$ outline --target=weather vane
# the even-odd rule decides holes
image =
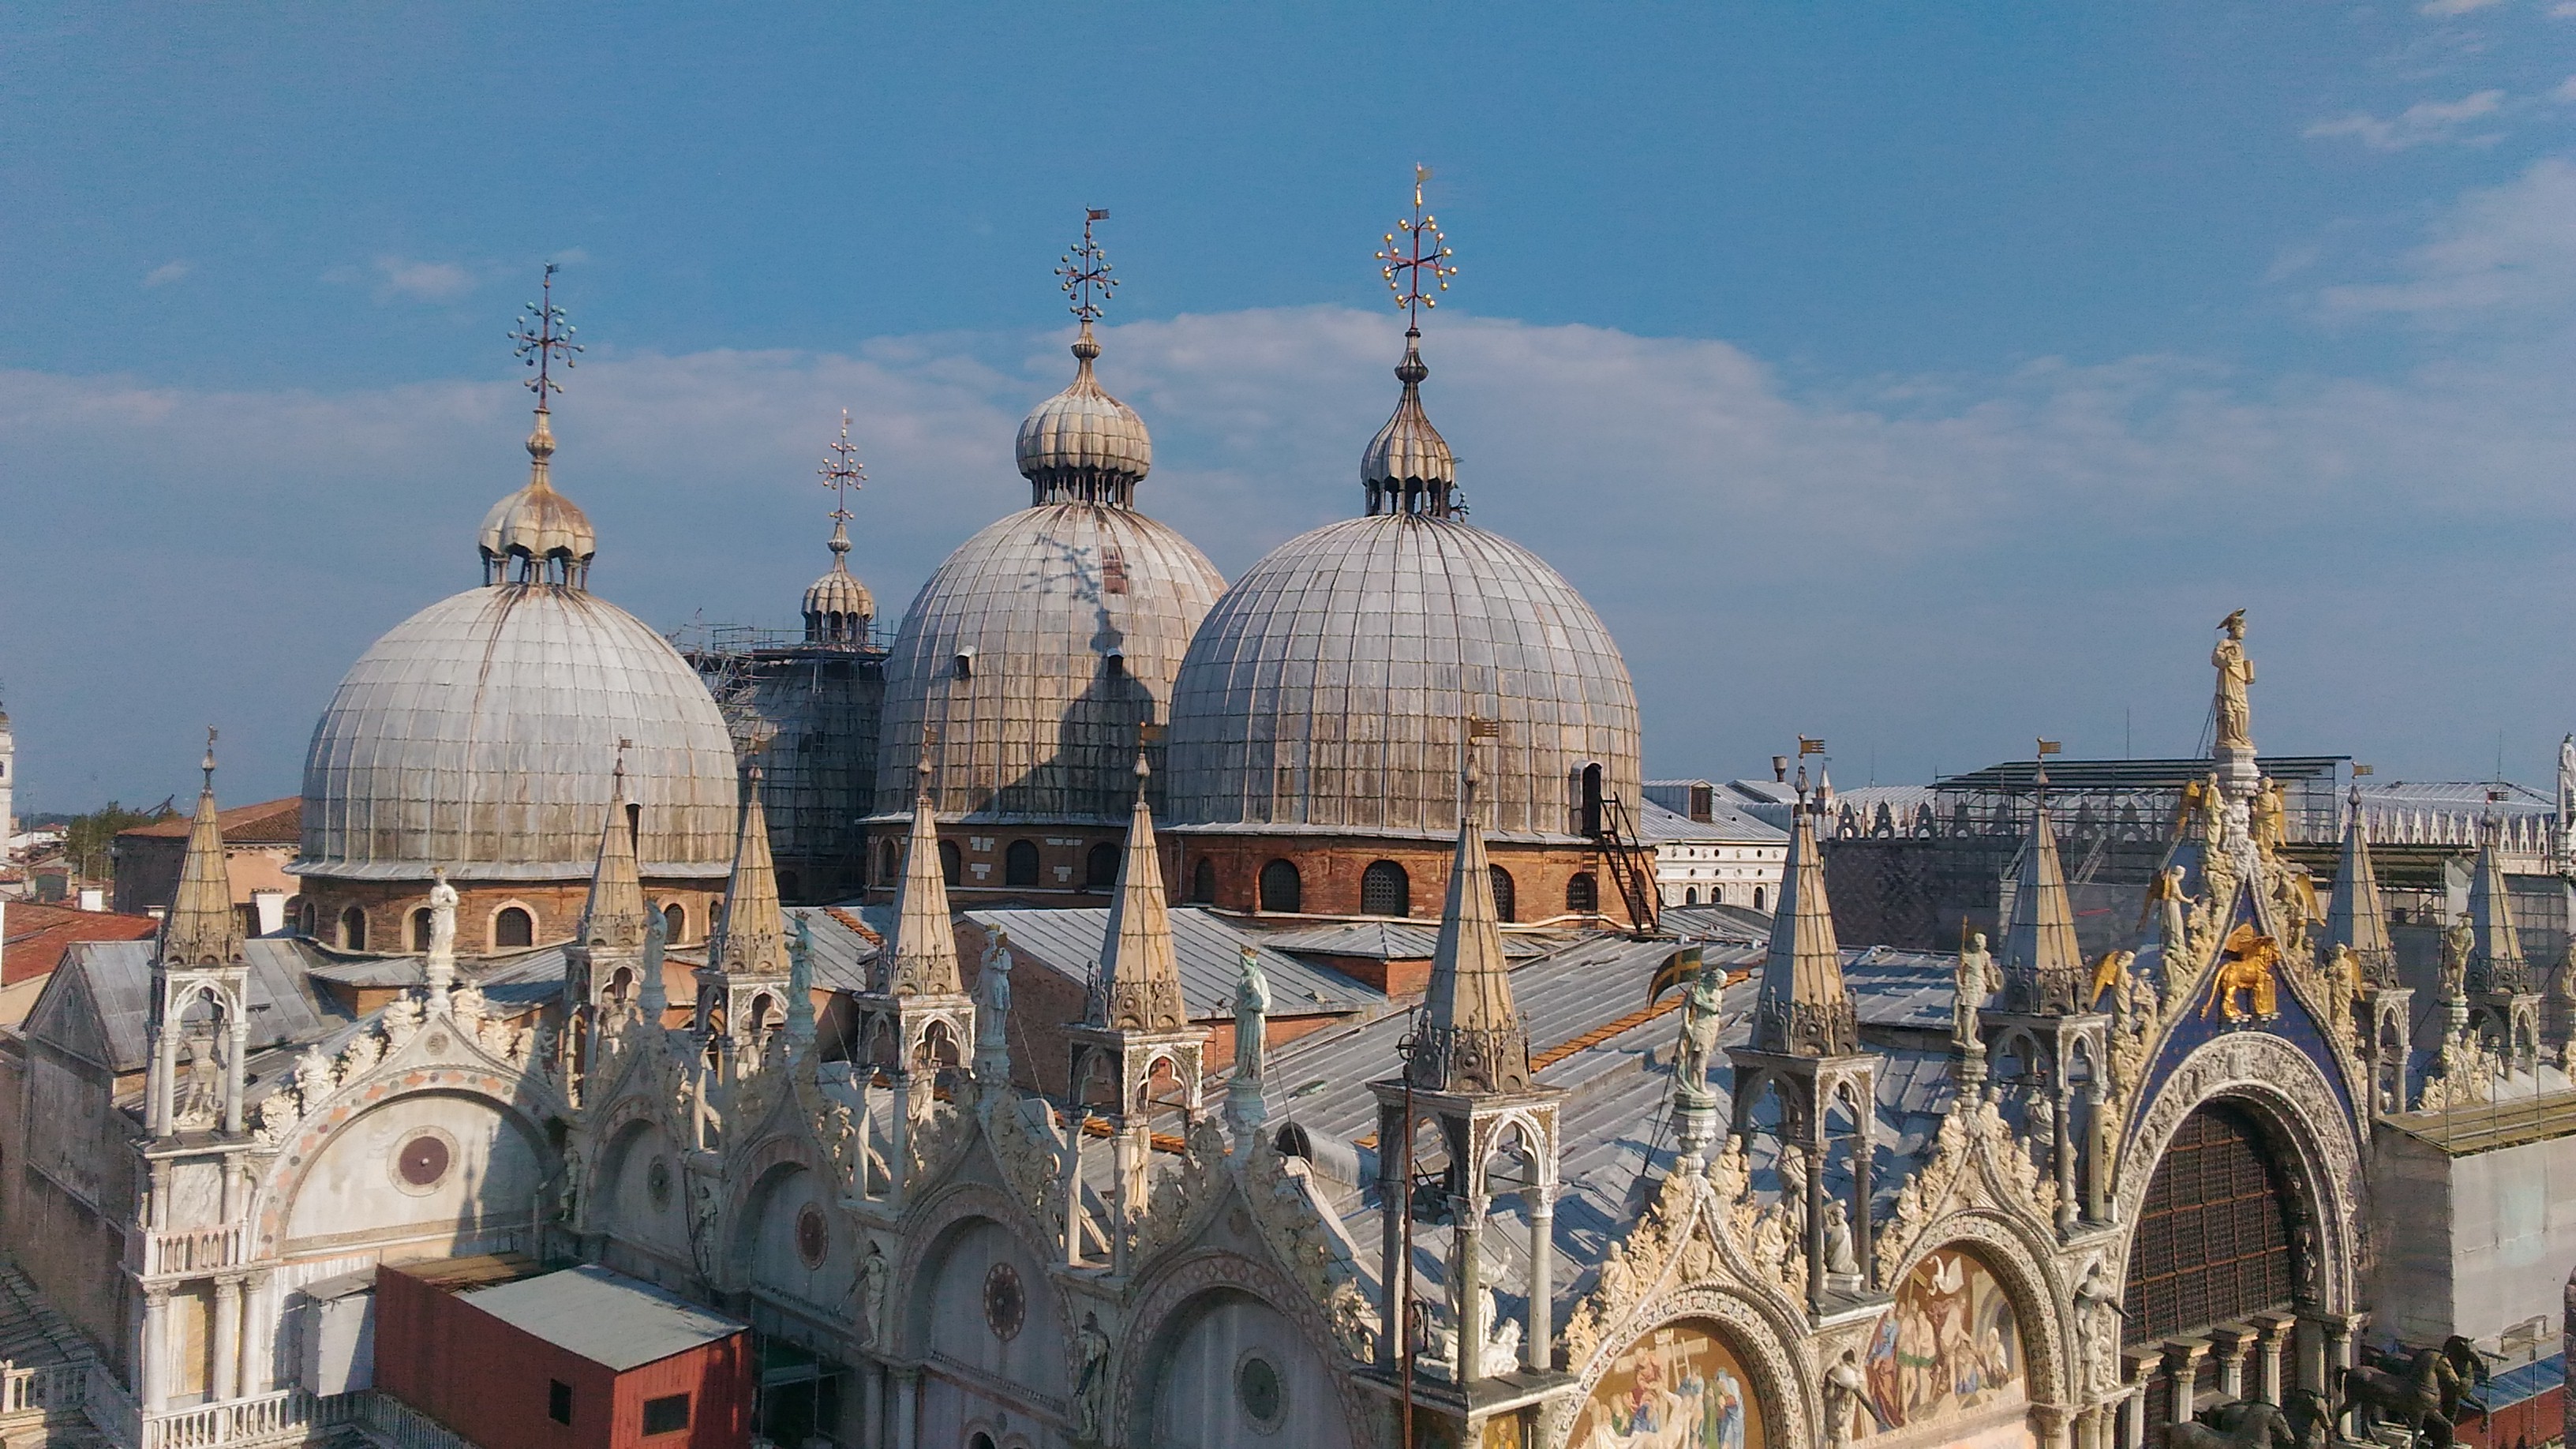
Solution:
[[[539,396],[538,407],[544,410],[548,393],[561,393],[561,386],[550,381],[550,361],[561,358],[569,371],[575,364],[574,357],[585,349],[570,340],[577,330],[566,322],[564,311],[551,302],[551,280],[559,266],[549,261],[543,269],[542,302],[528,302],[518,328],[508,335],[515,345],[515,353],[526,365],[537,369],[537,376],[523,383]]]
[[[840,525],[854,516],[846,508],[847,493],[851,488],[862,487],[865,481],[864,465],[856,456],[857,450],[849,440],[850,417],[846,407],[842,412],[839,439],[829,446],[831,455],[817,472],[824,480],[824,486],[835,490],[838,496],[836,507],[829,515]]]
[[[1106,209],[1087,209],[1083,236],[1077,247],[1061,258],[1055,274],[1062,278],[1062,290],[1074,301],[1069,310],[1086,326],[1101,316],[1118,283],[1094,238],[1093,226],[1110,215]]]
[[[1459,270],[1447,260],[1453,255],[1434,216],[1424,210],[1424,186],[1432,174],[1429,168],[1417,164],[1412,215],[1395,225],[1406,236],[1405,248],[1399,250],[1396,230],[1384,235],[1384,247],[1376,255],[1397,307],[1408,312],[1408,330],[1418,330],[1418,310],[1437,307],[1437,293],[1447,290],[1448,279]]]

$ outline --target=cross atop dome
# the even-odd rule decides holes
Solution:
[[[1111,215],[1106,209],[1087,208],[1082,240],[1061,259],[1055,274],[1062,278],[1062,289],[1072,301],[1069,311],[1078,318],[1087,336],[1091,323],[1103,315],[1118,283],[1112,274],[1114,270],[1095,240],[1093,226]]]
[[[1092,330],[1118,284],[1093,232],[1096,224],[1110,215],[1105,209],[1088,208],[1081,241],[1061,258],[1055,272],[1081,326],[1071,349],[1077,360],[1077,375],[1072,385],[1043,403],[1021,423],[1016,450],[1019,469],[1033,484],[1033,506],[1061,503],[1103,504],[1124,508],[1132,504],[1134,486],[1151,470],[1151,441],[1137,413],[1101,389],[1092,367],[1101,350]]]
[[[540,301],[527,303],[518,327],[509,335],[516,355],[537,374],[523,382],[537,396],[534,426],[526,444],[531,460],[530,483],[495,506],[484,521],[479,540],[487,584],[545,584],[582,588],[596,548],[596,536],[583,511],[550,487],[550,460],[556,446],[549,427],[548,397],[563,390],[551,377],[551,364],[560,359],[569,371],[583,348],[570,340],[575,330],[551,299],[551,279],[559,267],[550,261],[543,270]]]
[[[1375,254],[1397,306],[1407,314],[1406,349],[1396,373],[1403,389],[1397,410],[1364,451],[1362,469],[1369,513],[1414,514],[1446,519],[1457,515],[1454,455],[1423,409],[1418,389],[1429,373],[1419,354],[1419,313],[1437,306],[1437,296],[1458,271],[1435,217],[1424,208],[1424,187],[1432,172],[1417,164],[1412,212],[1383,237],[1383,248]],[[1407,239],[1399,249],[1398,231]]]

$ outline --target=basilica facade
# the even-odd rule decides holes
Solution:
[[[1072,1449],[1076,1446],[2028,1446],[2139,1449],[2202,1408],[2259,1399],[2318,1426],[2374,1312],[2374,1125],[2515,1092],[2564,1092],[2565,1013],[2545,1013],[2501,888],[2474,892],[2431,1042],[2394,968],[2359,812],[2328,888],[2286,851],[2253,746],[2241,615],[2218,647],[2217,749],[2170,831],[2150,908],[2116,951],[2082,950],[2044,790],[2032,797],[2008,923],[1942,954],[1839,942],[1817,841],[1824,796],[1801,789],[1767,936],[1661,935],[1622,877],[1620,812],[1643,788],[1634,691],[1598,616],[1536,555],[1457,516],[1454,462],[1423,410],[1420,336],[1406,336],[1398,411],[1364,453],[1365,514],[1289,541],[1232,585],[1134,500],[1151,458],[1143,423],[1100,387],[1087,315],[1073,385],[1030,416],[1018,439],[1032,504],[980,532],[931,577],[888,649],[864,891],[830,907],[785,900],[758,754],[739,766],[718,701],[671,645],[589,590],[591,525],[554,487],[542,405],[530,478],[483,525],[484,583],[401,624],[354,666],[313,735],[299,930],[246,940],[230,904],[210,751],[177,901],[158,940],[76,947],[1,1056],[0,1199],[20,1272],[86,1343],[89,1361],[25,1391],[123,1447],[288,1443],[359,1434],[423,1449],[453,1440],[377,1391],[362,1352],[378,1268],[467,1256],[605,1268],[751,1326],[768,1440],[867,1449]],[[1079,907],[1099,917],[1088,962],[1015,954],[1002,901]],[[874,603],[826,578],[809,626],[855,646]]]

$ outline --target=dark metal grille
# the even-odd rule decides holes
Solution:
[[[2295,1267],[2288,1231],[2289,1199],[2285,1184],[2253,1123],[2238,1109],[2213,1104],[2197,1110],[2174,1137],[2157,1168],[2135,1231],[2125,1301],[2127,1337],[2131,1343],[2152,1343],[2180,1333],[2287,1306],[2294,1295]]]

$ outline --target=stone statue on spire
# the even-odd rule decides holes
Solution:
[[[2255,681],[2255,667],[2244,651],[2245,609],[2234,610],[2219,626],[2224,635],[2214,649],[2211,662],[2218,674],[2214,702],[2216,747],[2222,752],[2251,752],[2249,686]]]

